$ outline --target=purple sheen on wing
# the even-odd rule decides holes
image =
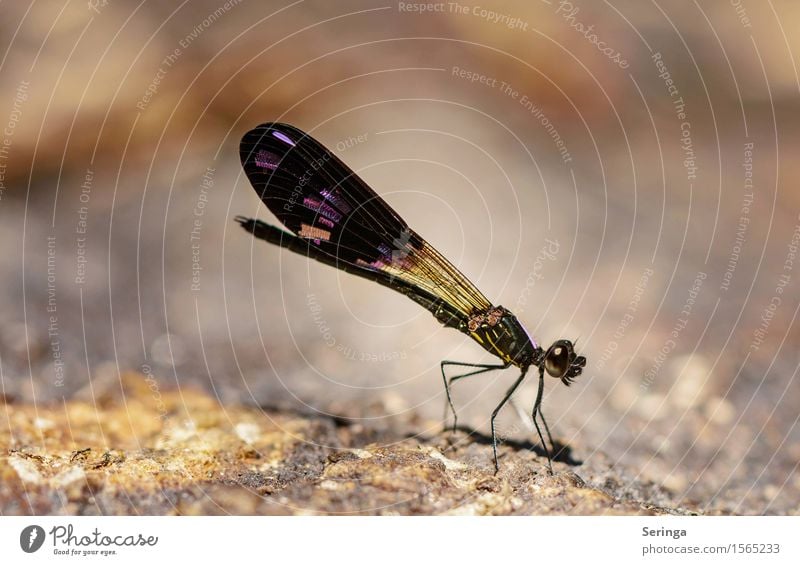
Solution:
[[[256,165],[265,168],[272,170],[278,169],[279,162],[279,158],[272,153],[265,150],[260,150],[255,157],[255,161]]]
[[[321,191],[322,196],[337,208],[344,214],[348,214],[352,209],[338,194],[338,190],[336,189],[331,190],[325,189]]]
[[[382,243],[378,246],[378,248],[377,249],[382,256],[387,258],[391,258],[392,254],[391,250],[386,244]]]
[[[309,209],[317,212],[323,216],[336,223],[340,222],[342,215],[335,211],[332,207],[325,203],[310,197],[306,197],[304,200],[304,206]]]
[[[292,146],[296,145],[294,141],[293,141],[287,136],[283,133],[278,131],[273,130],[272,135],[276,138]]]
[[[367,269],[380,271],[386,265],[381,260],[377,260],[370,262],[368,262],[360,258],[356,259],[356,264]]]

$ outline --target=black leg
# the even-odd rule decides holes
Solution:
[[[553,453],[554,458],[557,456],[556,449],[549,427],[546,421],[540,404],[538,411],[537,411],[539,418],[544,425],[546,434],[549,440],[551,448],[551,453]],[[513,396],[509,401],[512,407],[516,410],[520,420],[527,423],[527,416],[515,402]]]
[[[552,446],[553,444],[549,429],[545,421],[541,411],[541,406],[544,384],[544,367],[542,364],[539,371],[539,383],[537,395],[532,413],[532,418],[543,447],[548,460],[548,467],[552,475],[552,469],[550,449],[548,447],[545,441],[537,420],[537,415],[542,417],[542,422],[543,422]]]
[[[444,419],[445,428],[448,414],[448,405],[452,412],[454,417],[453,428],[454,432],[457,425],[457,414],[452,400],[450,387],[456,381],[468,377],[498,369],[506,369],[510,364],[491,365],[493,364],[480,364],[466,363],[446,360],[441,362],[440,366],[446,393],[446,399]],[[445,366],[456,366],[477,368],[478,369],[465,374],[453,376],[448,379],[444,371]]]
[[[550,443],[551,449],[552,456],[556,456],[556,448],[548,425],[544,417],[540,403],[538,411],[539,417],[541,421],[544,425],[547,437]]]
[[[494,460],[496,472],[499,471],[499,467],[497,451],[497,441],[495,427],[495,418],[506,403],[524,379],[528,369],[523,369],[520,375],[508,390],[502,400],[492,413],[490,422],[492,439]]]

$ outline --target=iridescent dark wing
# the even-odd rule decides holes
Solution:
[[[288,124],[268,123],[251,130],[243,137],[240,148],[241,161],[249,180],[264,203],[294,235],[259,221],[237,218],[243,226],[256,236],[336,267],[381,283],[407,295],[433,312],[464,319],[477,312],[486,311],[492,305],[475,286],[435,249],[411,229],[397,213],[344,163],[309,135]]]

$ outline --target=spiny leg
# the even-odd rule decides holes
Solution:
[[[523,369],[520,375],[508,390],[505,396],[492,413],[490,421],[492,439],[494,460],[496,472],[499,471],[499,465],[497,451],[497,440],[495,428],[495,419],[500,411],[522,382],[526,375],[528,369]]]
[[[532,418],[541,442],[548,460],[548,467],[552,475],[552,468],[550,450],[545,441],[537,420],[537,414],[541,416],[552,446],[552,438],[541,411],[541,404],[544,386],[544,367],[542,364],[539,371],[539,382],[537,395],[532,413]]]
[[[468,363],[445,360],[441,362],[440,366],[446,393],[446,399],[444,419],[445,427],[448,414],[448,406],[452,411],[454,418],[452,430],[455,431],[457,424],[457,413],[452,400],[450,388],[455,381],[468,377],[498,369],[506,369],[510,364],[482,364]],[[456,366],[477,368],[477,370],[469,372],[465,374],[453,376],[448,379],[444,371],[445,366]]]

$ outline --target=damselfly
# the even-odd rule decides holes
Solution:
[[[501,360],[500,364],[482,364],[442,361],[440,366],[448,403],[454,418],[453,429],[458,423],[450,391],[452,383],[467,377],[513,366],[521,372],[490,416],[495,469],[499,469],[495,425],[497,415],[521,383],[532,366],[539,369],[538,391],[531,415],[550,466],[551,454],[538,423],[541,419],[553,451],[554,444],[541,408],[545,372],[568,386],[582,371],[587,359],[576,354],[571,341],[564,339],[557,340],[546,350],[533,340],[515,316],[502,306],[494,306],[463,274],[417,233],[377,194],[346,165],[320,143],[299,129],[283,123],[266,123],[243,136],[240,147],[241,162],[249,180],[264,203],[289,231],[284,230],[259,220],[237,216],[235,220],[256,237],[342,270],[374,281],[404,294],[431,312],[439,323],[468,335],[486,350]],[[465,367],[468,372],[448,377],[444,369],[449,366]]]

